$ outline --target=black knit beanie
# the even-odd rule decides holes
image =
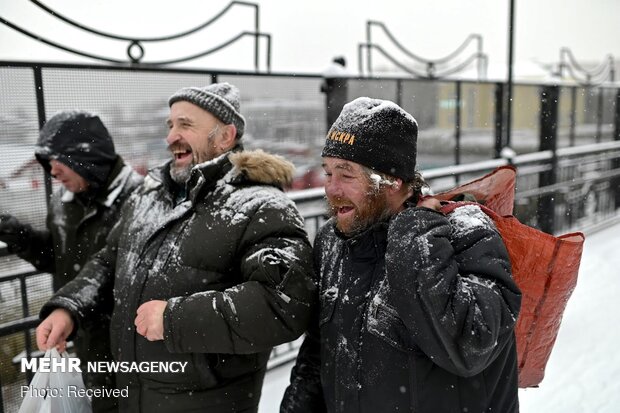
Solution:
[[[361,97],[345,105],[341,113],[328,132],[321,157],[333,157],[348,160],[363,165],[372,169],[401,179],[406,182],[413,180],[415,174],[418,126],[416,120],[408,113],[391,101]]]
[[[189,87],[183,88],[178,91],[169,98],[169,106],[179,101],[187,101],[196,105],[212,114],[225,124],[231,124],[235,125],[237,132],[236,138],[240,139],[244,133],[245,125],[245,119],[240,113],[240,96],[238,88],[226,82],[215,83],[205,87]]]
[[[113,141],[107,129],[98,116],[82,111],[64,111],[56,114],[46,122],[39,134],[39,139],[35,148],[35,157],[47,171],[51,171],[50,160],[56,160],[66,165],[85,179],[95,188],[101,187],[106,183],[113,164],[117,158]]]

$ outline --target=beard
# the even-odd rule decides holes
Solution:
[[[190,177],[192,168],[196,165],[194,159],[190,164],[182,166],[176,166],[173,164],[170,169],[170,176],[173,181],[177,184],[181,185],[185,184]]]
[[[193,149],[189,144],[182,142],[175,143],[169,146],[168,149],[173,155],[173,161],[170,168],[170,178],[176,183],[180,185],[184,185],[190,177],[193,167],[201,163],[214,158],[215,156],[210,150],[213,143],[213,138],[210,134],[207,138],[207,147],[202,151]],[[175,150],[182,150],[189,151],[192,156],[192,160],[187,164],[176,165],[174,154]]]
[[[332,200],[328,199],[328,208],[330,216],[335,217],[336,221],[336,228],[346,236],[351,237],[362,232],[374,224],[385,220],[390,217],[393,213],[389,206],[386,194],[382,191],[370,191],[363,205],[356,205],[348,199],[339,197]],[[338,217],[338,210],[343,207],[353,208],[353,213],[346,217]]]
[[[197,158],[193,157],[191,163],[184,165],[176,165],[173,159],[170,169],[170,176],[173,181],[177,184],[182,185],[186,183],[190,176],[193,168],[196,164],[196,159]]]

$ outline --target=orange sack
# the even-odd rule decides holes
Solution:
[[[516,329],[519,375],[519,387],[537,387],[543,379],[545,368],[557,336],[566,305],[575,287],[585,238],[580,232],[554,236],[520,223],[512,214],[514,202],[516,171],[513,166],[503,166],[481,178],[448,191],[432,196],[440,200],[449,201],[462,198],[463,193],[473,196],[486,214],[493,219],[506,246],[511,260],[513,276],[522,293],[522,302]],[[442,207],[442,212],[447,213],[460,206],[472,202],[450,202]]]

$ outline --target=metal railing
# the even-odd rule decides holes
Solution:
[[[195,27],[173,34],[145,37],[119,35],[92,28],[69,18],[37,0],[30,0],[32,4],[44,12],[65,24],[89,34],[114,41],[128,42],[126,51],[128,60],[124,60],[117,57],[98,55],[63,44],[42,35],[34,33],[5,18],[0,17],[0,23],[30,38],[52,47],[69,53],[103,62],[118,64],[124,63],[160,66],[190,61],[212,54],[229,46],[246,37],[254,37],[254,69],[259,72],[259,62],[260,38],[265,39],[267,44],[266,57],[266,69],[268,73],[271,69],[271,35],[260,31],[260,6],[255,3],[243,1],[232,1],[221,10],[206,21]],[[231,38],[208,49],[185,56],[170,58],[163,60],[143,60],[145,55],[144,44],[153,43],[167,42],[184,38],[201,31],[219,20],[236,6],[252,8],[254,16],[254,31],[242,30]]]
[[[517,156],[511,159],[497,159],[465,165],[447,167],[424,171],[423,175],[435,192],[446,190],[464,181],[478,177],[500,166],[512,163],[518,170],[515,214],[522,222],[535,226],[544,225],[546,221],[541,221],[539,207],[548,196],[554,196],[553,210],[542,216],[553,216],[554,233],[573,231],[604,225],[618,220],[620,204],[620,141],[579,147],[558,149],[555,156],[550,150]],[[0,324],[0,337],[20,334],[23,338],[25,356],[30,358],[32,351],[32,330],[38,323],[38,317],[29,312],[29,294],[27,286],[27,279],[41,274],[36,271],[28,271],[1,278],[0,285],[17,281],[19,285],[22,317],[16,320]],[[288,196],[295,201],[303,215],[308,233],[312,239],[325,221],[324,192],[321,187],[309,190],[290,192]],[[274,348],[269,367],[274,368],[293,359],[302,341],[298,341]],[[538,187],[539,177],[552,167],[554,157],[559,179],[555,184]],[[25,383],[31,377],[25,376],[19,381]],[[0,250],[0,256],[7,256],[6,250]]]
[[[504,83],[426,80],[405,78],[339,78],[347,85],[342,103],[363,95],[393,100],[417,117],[421,128],[418,143],[418,161],[433,190],[440,191],[512,161],[519,168],[515,214],[524,222],[552,233],[600,225],[614,219],[620,201],[619,189],[620,95],[615,87],[589,88],[531,84],[516,84],[515,103],[515,156],[510,160],[497,158],[503,147],[500,131],[505,128],[500,97]],[[329,103],[328,95],[344,89],[333,88],[323,96],[319,90],[325,79],[317,74],[264,73],[128,66],[79,65],[15,62],[0,62],[0,80],[7,89],[0,98],[0,143],[3,147],[3,161],[0,170],[0,210],[24,215],[27,222],[39,227],[44,225],[47,195],[53,190],[51,180],[42,180],[41,167],[6,151],[12,145],[32,156],[32,144],[49,114],[62,109],[77,108],[98,112],[112,133],[117,149],[136,169],[143,170],[157,163],[167,153],[162,143],[165,132],[164,120],[168,111],[166,98],[180,87],[228,80],[241,88],[242,110],[248,121],[246,147],[260,147],[287,157],[302,171],[320,168],[320,150],[327,125],[325,114],[337,115],[341,107]],[[23,351],[29,357],[33,351],[32,329],[37,323],[38,310],[52,292],[49,274],[41,274],[0,247],[0,386],[0,405],[6,411],[13,411],[19,397],[17,389],[30,378],[16,371],[11,360]],[[302,210],[309,235],[313,237],[325,220],[322,188],[288,193]],[[296,343],[275,349],[271,367],[295,355]],[[481,163],[471,159],[487,159]]]

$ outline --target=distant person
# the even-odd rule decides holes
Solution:
[[[315,316],[298,356],[281,407],[281,413],[356,413],[397,412],[437,413],[488,412],[518,413],[517,358],[514,329],[520,307],[520,292],[511,276],[511,265],[503,241],[489,217],[476,206],[462,206],[447,216],[439,212],[439,201],[432,199],[419,200],[424,181],[415,169],[418,127],[414,118],[392,102],[377,99],[359,98],[347,104],[327,135],[322,154],[326,177],[325,190],[332,218],[322,227],[315,241],[314,257],[319,283],[320,310]]]
[[[55,115],[47,121],[41,130],[35,150],[36,160],[62,185],[51,197],[45,230],[37,230],[9,215],[0,215],[0,240],[6,243],[9,251],[30,262],[38,269],[52,274],[54,291],[58,289],[74,278],[90,257],[104,246],[106,238],[112,227],[120,218],[120,208],[129,195],[143,179],[127,165],[115,151],[113,140],[98,116],[82,111],[64,111]],[[104,312],[99,312],[82,324],[75,340],[76,352],[85,367],[87,361],[101,361],[110,360],[109,326],[110,317]],[[83,368],[83,378],[88,387],[114,387],[114,374],[90,374]],[[95,412],[116,411],[115,399],[94,399],[92,405]]]
[[[106,246],[84,268],[78,277],[59,291],[44,307],[41,315],[44,319],[37,329],[37,343],[41,349],[63,344],[78,322],[113,305],[112,325],[113,355],[118,362],[178,362],[187,364],[183,373],[148,371],[121,373],[116,377],[119,388],[128,388],[128,397],[118,399],[123,412],[169,412],[202,411],[211,413],[257,412],[268,359],[273,346],[296,339],[307,327],[316,294],[311,261],[311,249],[302,220],[294,204],[280,188],[292,179],[293,165],[282,158],[259,151],[243,151],[242,142],[246,122],[240,112],[239,89],[227,83],[217,83],[204,87],[181,88],[169,100],[170,109],[167,141],[171,159],[166,164],[153,170],[124,206],[119,223],[111,233]]]
[[[348,77],[354,77],[354,74],[349,71],[346,66],[346,59],[342,56],[336,56],[332,61],[328,67],[322,72],[323,80],[320,86],[320,91],[325,94],[326,115],[327,129],[334,123],[343,107],[348,101]]]

